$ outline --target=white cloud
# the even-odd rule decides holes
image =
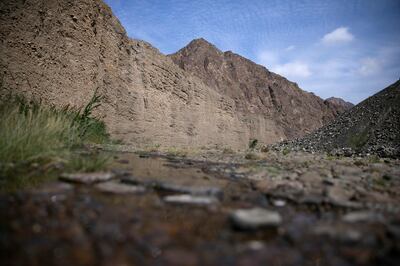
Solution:
[[[279,58],[277,54],[272,52],[266,51],[262,51],[262,52],[258,54],[257,58],[259,63],[267,67],[271,67],[273,65],[277,64]]]
[[[288,46],[285,50],[287,51],[291,51],[295,49],[296,47],[293,45]]]
[[[275,72],[281,75],[291,78],[305,78],[311,76],[311,72],[309,67],[306,63],[298,61],[295,61],[284,64],[275,66],[271,69]]]
[[[354,36],[350,33],[348,28],[346,27],[339,27],[333,31],[324,35],[321,42],[327,45],[333,45],[338,44],[351,42],[354,38]]]
[[[360,75],[367,76],[374,74],[376,74],[380,69],[380,64],[378,59],[372,58],[369,57],[362,60],[361,61],[361,65],[358,71]]]

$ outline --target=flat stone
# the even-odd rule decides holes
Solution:
[[[277,207],[284,207],[286,204],[286,202],[287,201],[278,199],[273,201],[273,205]]]
[[[223,196],[223,192],[220,188],[214,187],[202,187],[188,186],[176,185],[178,184],[165,183],[159,182],[161,183],[155,183],[154,187],[157,189],[166,191],[196,195],[201,195],[212,196],[220,198]]]
[[[57,183],[51,183],[35,189],[31,191],[34,193],[37,194],[61,194],[73,190],[73,186],[69,184],[65,183],[55,182]]]
[[[304,182],[304,183],[313,184],[319,184],[323,179],[320,173],[316,171],[307,171],[307,172],[300,176],[300,180]]]
[[[163,182],[156,180],[151,180],[143,181],[134,177],[130,176],[121,178],[121,181],[125,183],[137,185],[141,185],[159,190],[178,193],[202,196],[210,196],[219,198],[223,198],[223,192],[220,188],[216,187],[210,187],[198,186],[200,187],[192,186],[187,186],[176,184]]]
[[[205,205],[209,205],[217,203],[218,201],[217,199],[213,197],[203,196],[194,196],[186,194],[182,194],[184,195],[172,195],[164,197],[163,199],[165,202],[179,204]]]
[[[131,171],[124,169],[123,169],[115,168],[117,169],[113,169],[110,171],[118,177],[127,177],[131,176]]]
[[[95,183],[108,181],[115,177],[115,174],[108,172],[94,172],[92,173],[65,173],[61,175],[59,179],[63,181],[76,183],[89,184],[93,184]]]
[[[266,194],[275,194],[278,190],[284,192],[288,194],[293,194],[302,193],[304,189],[304,187],[301,182],[296,181],[286,180],[281,180],[267,179],[261,181],[255,182],[253,183],[256,189]]]
[[[363,222],[361,223],[370,222],[380,222],[384,221],[384,217],[381,214],[373,212],[367,211],[359,211],[355,212],[351,212],[343,216],[342,219],[344,222],[351,223],[358,223]]]
[[[133,176],[128,175],[126,176],[122,176],[120,179],[122,183],[130,184],[135,185],[142,185],[148,187],[152,187],[154,186],[156,181],[152,180],[148,180],[146,181],[140,180],[140,179]]]
[[[320,225],[316,227],[315,227],[313,231],[314,234],[317,235],[322,236],[326,236],[332,239],[338,240],[342,242],[349,243],[359,242],[362,238],[362,233],[352,228],[342,227],[331,225]]]
[[[279,213],[260,208],[255,208],[251,209],[241,209],[233,211],[230,216],[230,219],[234,227],[244,230],[253,230],[268,227],[277,227],[282,223],[282,219]]]
[[[334,203],[348,203],[353,196],[354,194],[354,192],[350,190],[344,188],[344,187],[337,185],[338,186],[333,186],[328,189],[326,194],[330,201],[331,201]]]
[[[122,183],[116,182],[110,181],[112,182],[108,182],[97,184],[95,187],[102,192],[106,193],[117,194],[133,194],[142,193],[145,191],[145,187],[141,186],[127,185]]]
[[[310,192],[306,194],[303,197],[299,198],[298,202],[303,204],[318,205],[323,203],[324,202],[324,198],[320,195],[317,193],[312,193]]]

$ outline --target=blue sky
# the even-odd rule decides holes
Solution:
[[[193,39],[203,37],[224,51],[231,50],[267,67],[271,71],[278,73],[299,84],[302,89],[313,92],[323,98],[334,96],[343,98],[354,103],[359,102],[400,78],[400,0],[283,0],[200,0],[196,1],[182,0],[106,0],[127,31],[130,37],[147,41],[165,54],[173,53],[183,47]]]

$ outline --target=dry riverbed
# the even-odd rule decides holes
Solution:
[[[59,180],[46,183],[37,188],[13,193],[5,193],[0,196],[0,265],[400,265],[400,161],[391,159],[365,158],[340,158],[300,153],[280,154],[271,152],[252,156],[212,152],[189,156],[185,158],[117,152],[112,154],[113,161],[109,172],[86,175],[63,174]]]

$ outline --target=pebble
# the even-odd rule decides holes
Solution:
[[[134,177],[130,176],[128,177],[124,177],[120,180],[125,183],[137,185],[139,184],[159,190],[178,193],[194,195],[200,196],[209,196],[216,197],[220,199],[223,198],[223,192],[220,188],[216,187],[190,186],[186,186],[177,184],[162,182],[157,180],[153,180],[143,181]]]
[[[354,194],[354,192],[350,190],[345,189],[344,187],[338,186],[332,186],[334,187],[330,187],[327,191],[327,197],[334,203],[341,203],[345,204],[348,203]]]
[[[284,207],[286,205],[286,201],[284,200],[274,200],[273,203],[274,206],[279,207]]]
[[[94,172],[92,173],[65,173],[60,176],[60,180],[68,182],[80,183],[85,184],[93,184],[95,183],[108,181],[115,177],[115,174],[107,172]]]
[[[132,194],[141,193],[145,191],[145,187],[141,186],[128,185],[121,183],[110,181],[112,182],[108,182],[97,184],[95,187],[102,192],[106,193],[119,194]]]
[[[157,182],[154,187],[157,189],[162,190],[180,193],[182,193],[194,195],[204,195],[222,198],[223,194],[222,190],[220,188],[214,187],[204,187],[184,186],[175,184],[167,183]]]
[[[252,209],[239,209],[232,212],[230,216],[230,219],[234,227],[239,229],[246,230],[253,230],[268,227],[277,227],[282,223],[282,219],[279,213],[260,208],[254,208]]]
[[[351,212],[343,216],[342,219],[345,222],[350,223],[369,222],[379,222],[384,221],[384,217],[381,214],[373,212],[367,211],[359,211],[357,212]]]
[[[345,243],[353,243],[358,242],[362,239],[362,235],[359,231],[349,228],[344,228],[326,225],[319,225],[321,226],[317,226],[314,230],[314,234],[322,236],[327,236],[331,238],[331,239],[335,239]]]
[[[186,194],[182,194],[184,195],[173,195],[167,196],[163,198],[164,201],[169,203],[182,204],[201,205],[209,205],[217,203],[218,201],[217,199],[213,197],[203,196],[194,196]]]

